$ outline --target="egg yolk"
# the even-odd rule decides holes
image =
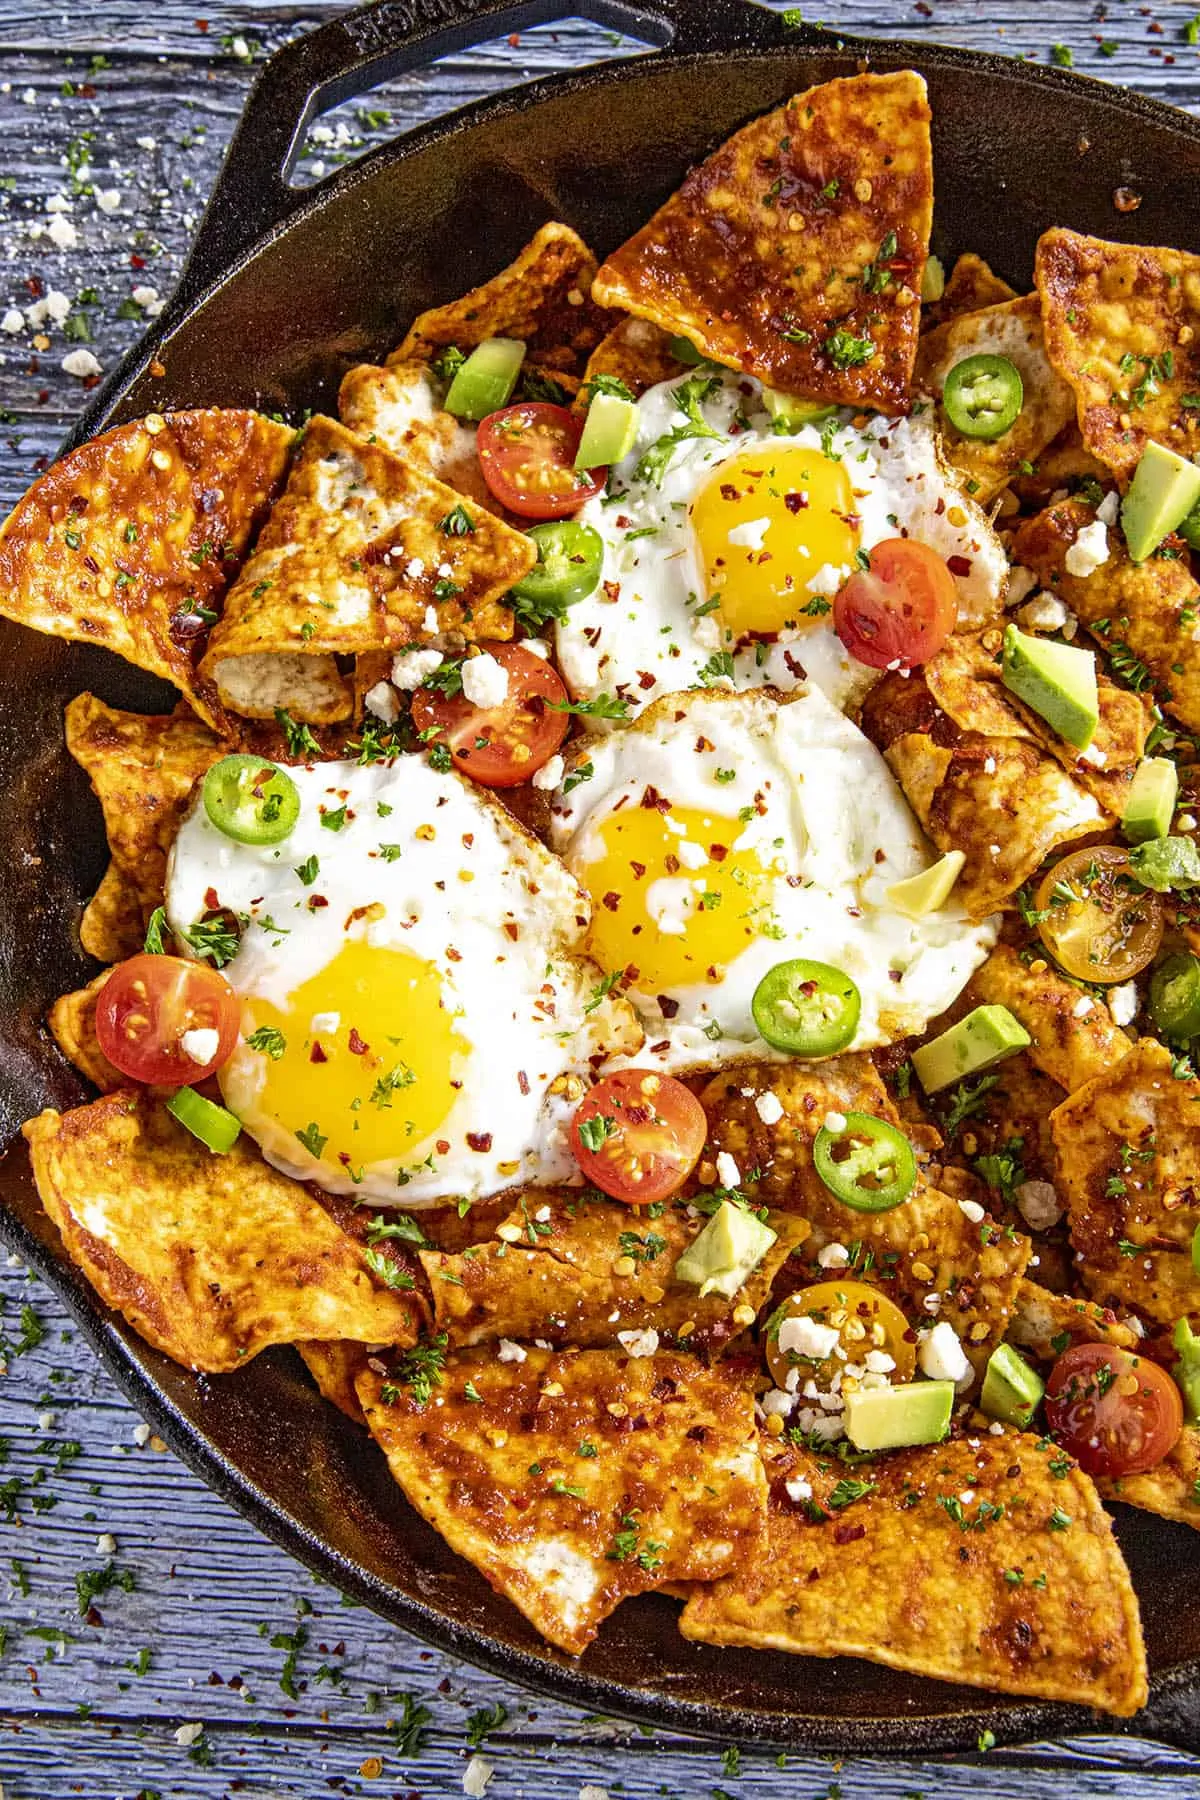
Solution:
[[[572,870],[591,896],[593,911],[587,951],[606,970],[637,967],[635,986],[646,993],[721,980],[724,966],[733,962],[770,922],[773,879],[754,849],[735,847],[745,828],[738,820],[686,808],[659,809],[642,805],[612,813],[589,834],[589,850],[599,841],[600,853],[586,861],[571,859]]]
[[[844,464],[818,451],[789,447],[773,450],[769,445],[742,452],[719,464],[693,502],[691,517],[711,598],[720,599],[719,615],[735,641],[748,634],[769,635],[824,615],[830,609],[828,597],[811,595],[806,585],[825,566],[852,565],[861,538],[851,480]]]
[[[457,1096],[470,1046],[458,1035],[437,967],[407,952],[354,940],[346,942],[331,962],[295,989],[282,1009],[257,998],[244,1001],[242,1028],[247,1038],[259,1033],[261,1076],[247,1107],[237,1107],[241,1092],[226,1092],[236,1110],[258,1112],[297,1137],[322,1161],[352,1174],[380,1160],[418,1161],[411,1153],[445,1120]],[[239,1090],[246,1071],[245,1052],[229,1067],[240,1070]]]

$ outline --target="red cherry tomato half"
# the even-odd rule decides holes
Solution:
[[[499,642],[480,646],[500,663],[508,675],[508,693],[498,707],[477,707],[461,693],[451,697],[433,688],[419,688],[413,696],[412,719],[419,733],[437,732],[436,740],[446,745],[459,768],[485,787],[511,787],[526,782],[559,748],[568,730],[569,714],[551,707],[567,703],[566,689],[556,672],[545,659],[515,644]]]
[[[577,1110],[571,1129],[572,1149],[583,1175],[606,1194],[627,1204],[638,1205],[660,1200],[678,1191],[697,1162],[707,1137],[707,1120],[701,1104],[683,1084],[669,1076],[645,1069],[628,1069],[603,1078],[590,1091]]]
[[[1119,1477],[1147,1471],[1165,1458],[1182,1434],[1183,1408],[1179,1389],[1166,1371],[1147,1357],[1097,1344],[1083,1343],[1072,1346],[1057,1359],[1047,1383],[1045,1413],[1050,1432],[1090,1475]]]
[[[98,995],[95,1019],[97,1040],[105,1056],[120,1072],[135,1081],[153,1085],[192,1085],[215,1072],[230,1057],[239,1036],[240,1006],[229,981],[212,968],[169,955],[139,954],[116,966]],[[208,1055],[193,1057],[184,1045],[184,1035],[193,1032],[216,1033],[215,1045],[207,1043]],[[192,1041],[192,1050],[205,1049],[205,1041]]]
[[[477,450],[484,479],[492,494],[513,513],[536,521],[567,517],[603,490],[606,471],[578,472],[574,466],[582,431],[581,421],[564,407],[543,402],[524,402],[487,415],[478,428]]]
[[[906,538],[884,539],[869,552],[869,567],[853,572],[834,599],[834,627],[842,643],[853,658],[873,668],[910,667],[926,662],[939,650],[954,627],[957,614],[957,589],[946,562],[927,546]]]

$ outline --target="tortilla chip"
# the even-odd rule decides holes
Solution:
[[[282,480],[294,433],[252,411],[214,409],[155,416],[116,428],[70,452],[27,490],[0,532],[0,614],[36,630],[109,648],[138,666],[175,684],[208,723],[219,729],[224,721],[216,690],[194,664],[205,635],[205,618],[220,612],[227,587]]]
[[[399,648],[418,639],[450,632],[470,641],[511,637],[513,616],[500,599],[537,559],[535,544],[417,466],[357,437],[333,420],[319,416],[310,421],[287,486],[244,569],[230,591],[224,616],[213,632],[203,664],[231,705],[255,718],[269,718],[281,703],[299,720],[327,720],[350,712],[351,688],[337,673],[335,654]],[[296,661],[318,671],[318,682],[286,701],[269,682],[259,694],[239,680],[239,665],[257,682],[274,667],[288,677]],[[436,632],[425,629],[426,610],[436,612]]]
[[[1131,782],[1154,720],[1149,698],[1116,686],[1099,670],[1097,676],[1099,720],[1086,757],[1082,756],[1004,686],[998,647],[988,650],[981,636],[955,633],[923,668],[923,679],[938,706],[960,729],[997,737],[1015,737],[1039,744],[1067,768],[1078,785],[1087,789],[1116,820],[1123,817]]]
[[[452,344],[465,351],[494,336],[521,339],[530,360],[544,370],[579,374],[613,320],[590,297],[596,270],[595,258],[577,234],[564,224],[551,222],[542,227],[509,267],[465,296],[420,314],[388,362],[431,361],[440,349]]]
[[[812,89],[742,129],[687,176],[681,188],[636,235],[607,259],[594,282],[595,297],[687,337],[706,355],[788,393],[894,413],[907,411],[919,324],[919,299],[932,219],[932,159],[925,82],[912,71],[837,79]]]
[[[136,894],[143,927],[148,914],[163,901],[167,859],[196,782],[228,749],[199,720],[184,711],[162,716],[119,712],[89,693],[73,698],[65,710],[66,740],[70,754],[89,776],[103,812],[110,850],[125,882]]]
[[[447,1332],[452,1346],[475,1345],[503,1337],[588,1347],[615,1346],[621,1332],[655,1330],[663,1340],[682,1339],[684,1348],[699,1353],[725,1348],[746,1329],[767,1301],[776,1272],[807,1230],[804,1221],[781,1213],[769,1221],[778,1234],[775,1244],[732,1299],[713,1293],[701,1299],[696,1285],[672,1280],[675,1262],[708,1222],[683,1202],[666,1206],[656,1218],[603,1198],[589,1201],[576,1190],[536,1190],[521,1199],[491,1242],[455,1255],[422,1251],[420,1259],[432,1289],[436,1328]]]
[[[1180,1439],[1162,1462],[1143,1474],[1097,1480],[1096,1487],[1105,1500],[1122,1502],[1192,1528],[1200,1530],[1200,1426],[1185,1425]]]
[[[477,453],[475,429],[443,410],[444,386],[423,362],[398,363],[385,367],[362,365],[348,370],[339,390],[339,416],[346,428],[370,444],[377,444],[468,497],[485,510],[498,513],[501,509],[484,482]]]
[[[501,1362],[491,1351],[450,1354],[428,1401],[405,1377],[405,1358],[394,1365],[391,1380],[372,1366],[356,1385],[369,1424],[410,1504],[553,1644],[579,1655],[623,1597],[684,1580],[708,1581],[738,1569],[754,1554],[762,1536],[767,1491],[754,1437],[752,1396],[723,1369],[708,1371],[691,1359],[669,1354],[627,1359],[600,1350],[561,1354],[530,1348],[522,1361]]]
[[[269,1167],[244,1135],[227,1155],[216,1156],[179,1125],[150,1093],[124,1090],[62,1115],[47,1110],[24,1126],[39,1195],[69,1254],[107,1305],[117,1309],[147,1341],[185,1366],[215,1372],[235,1369],[267,1345],[314,1337],[408,1344],[415,1340],[422,1312],[415,1298],[374,1284],[360,1250],[302,1185]]]
[[[1020,526],[1012,543],[1014,559],[1030,568],[1043,586],[1055,592],[1095,637],[1127,684],[1148,687],[1152,681],[1161,705],[1192,731],[1200,730],[1200,643],[1193,635],[1200,612],[1200,586],[1192,577],[1185,557],[1156,555],[1134,564],[1117,532],[1108,533],[1108,559],[1088,576],[1073,576],[1066,570],[1066,556],[1080,532],[1094,521],[1094,512],[1080,500],[1070,500],[1053,505]]]
[[[366,1368],[366,1350],[362,1344],[337,1341],[304,1340],[296,1343],[295,1347],[313,1379],[322,1397],[334,1405],[355,1423],[365,1427],[367,1422],[356,1392],[355,1381]]]
[[[972,978],[971,989],[975,1003],[1005,1005],[1033,1039],[1027,1053],[1036,1066],[1069,1093],[1114,1067],[1128,1052],[1131,1041],[1114,1022],[1107,1006],[1061,976],[1043,955],[1027,963],[1008,944],[999,944]],[[1084,1000],[1091,1002],[1088,1009],[1081,1017],[1078,1009]]]
[[[771,1491],[768,1550],[730,1578],[693,1593],[680,1620],[683,1635],[694,1641],[823,1656],[848,1655],[947,1681],[1087,1705],[1124,1717],[1134,1713],[1147,1698],[1146,1666],[1136,1595],[1093,1483],[1048,1441],[1008,1432],[897,1453],[854,1470],[855,1479],[871,1486],[863,1498],[845,1500],[848,1483],[843,1465],[818,1462],[795,1446],[765,1445]],[[785,1483],[800,1480],[810,1486],[811,1498],[789,1499]],[[1070,1517],[1065,1530],[1050,1527],[1057,1509]]]
[[[1008,1333],[1011,1342],[1043,1361],[1052,1362],[1071,1343],[1101,1343],[1124,1349],[1135,1349],[1140,1341],[1137,1332],[1120,1320],[1112,1310],[1067,1294],[1055,1293],[1025,1279],[1020,1286]]]
[[[671,351],[672,335],[646,319],[627,316],[620,319],[593,352],[588,363],[576,405],[584,407],[590,399],[590,385],[597,377],[606,376],[621,381],[636,399],[650,387],[686,373],[686,367]]]
[[[946,280],[941,299],[923,306],[922,315],[922,332],[932,330],[961,315],[976,312],[1018,298],[1017,291],[995,273],[984,259],[970,251],[959,256]]]
[[[111,965],[143,949],[145,918],[137,887],[114,861],[110,861],[99,886],[84,910],[79,927],[80,942],[85,951],[100,962]]]
[[[1171,1054],[1163,1045],[1143,1038],[1120,1062],[1073,1094],[1052,1114],[1050,1123],[1059,1159],[1059,1192],[1065,1197],[1081,1282],[1094,1299],[1117,1308],[1126,1303],[1162,1325],[1171,1326],[1184,1312],[1200,1324],[1200,1276],[1192,1267],[1191,1243],[1200,1219],[1196,1172],[1200,1164],[1200,1081],[1174,1079]]]
[[[945,458],[952,468],[974,485],[968,489],[983,504],[1000,492],[1023,464],[1034,461],[1074,416],[1074,396],[1069,386],[1052,369],[1045,354],[1038,296],[1033,294],[951,319],[922,338],[916,366],[915,384],[936,397]],[[955,428],[941,403],[944,382],[956,364],[979,353],[1006,357],[1020,372],[1024,390],[1023,405],[1010,430],[992,440],[967,437]]]
[[[1200,257],[1177,249],[1121,245],[1055,228],[1039,240],[1035,262],[1035,285],[1041,298],[1047,352],[1051,362],[1075,393],[1079,428],[1086,448],[1122,478],[1131,475],[1150,437],[1189,457],[1200,446],[1198,413],[1182,403],[1200,390]]]
[[[817,1063],[764,1064],[714,1076],[700,1096],[709,1118],[709,1154],[728,1151],[742,1173],[741,1190],[756,1201],[803,1215],[811,1229],[785,1266],[792,1288],[828,1278],[817,1257],[830,1243],[857,1243],[854,1278],[883,1285],[888,1295],[913,1316],[949,1318],[978,1371],[1003,1334],[1030,1251],[1028,1238],[969,1220],[954,1199],[928,1186],[922,1174],[904,1205],[881,1213],[849,1214],[812,1168],[811,1145],[828,1112],[864,1112],[904,1128],[870,1057],[852,1054]],[[778,1121],[767,1126],[760,1117],[755,1101],[763,1091],[775,1094],[784,1110]]]
[[[1030,474],[1018,474],[1012,481],[1012,490],[1026,507],[1041,507],[1060,489],[1075,489],[1084,479],[1110,485],[1113,478],[1111,472],[1084,448],[1076,419],[1072,419],[1053,442],[1039,456]]]
[[[103,1093],[113,1092],[127,1085],[127,1079],[107,1059],[100,1047],[95,1031],[95,1003],[100,990],[105,984],[111,971],[106,969],[84,988],[61,996],[52,1006],[47,1016],[47,1024],[58,1046],[71,1064]]]

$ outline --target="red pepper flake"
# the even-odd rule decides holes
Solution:
[[[146,258],[135,253],[130,256],[130,266],[136,270],[143,270],[147,265]]]
[[[947,565],[951,573],[960,577],[965,577],[970,574],[972,567],[972,560],[956,553],[947,559]]]
[[[643,792],[640,803],[643,808],[659,811],[664,814],[670,811],[671,802],[659,793],[657,789],[648,784]]]
[[[470,1149],[477,1152],[486,1152],[491,1150],[493,1139],[491,1132],[477,1133],[467,1132],[466,1141]]]
[[[631,860],[629,866],[636,880],[641,880],[647,872],[647,866],[643,863]]]
[[[314,1041],[310,1053],[310,1062],[316,1064],[325,1064],[328,1060],[327,1055],[319,1041]]]
[[[528,1096],[530,1092],[530,1085],[528,1077],[524,1070],[517,1070],[517,1082],[520,1093],[524,1096]]]
[[[833,1537],[835,1543],[842,1545],[862,1539],[866,1534],[865,1527],[860,1524],[841,1523],[834,1528]]]
[[[784,504],[788,511],[794,514],[808,508],[809,502],[807,495],[799,491],[793,491],[784,495]]]
[[[661,994],[656,997],[657,1004],[664,1019],[672,1019],[676,1017],[679,1011],[679,1003],[666,995]]]
[[[709,855],[711,860],[718,863],[723,862],[726,858],[728,854],[728,847],[719,843],[714,843],[709,845]]]
[[[602,897],[602,905],[609,911],[614,913],[618,910],[621,900],[621,895],[616,890],[611,890]]]
[[[348,1048],[351,1054],[364,1055],[369,1051],[369,1044],[361,1037],[356,1028],[351,1027],[348,1036]]]
[[[329,905],[328,899],[320,895],[314,895],[309,897],[307,904],[307,910],[314,911],[325,908]]]

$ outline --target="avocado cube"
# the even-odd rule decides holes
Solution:
[[[914,919],[924,917],[945,905],[965,863],[965,854],[959,851],[950,851],[929,867],[915,875],[893,884],[886,890],[886,898],[897,910]]]
[[[1139,764],[1129,787],[1121,828],[1130,844],[1168,836],[1178,796],[1178,774],[1174,763],[1164,758],[1147,758]]]
[[[1187,1422],[1193,1424],[1200,1422],[1200,1338],[1193,1334],[1188,1320],[1182,1317],[1176,1324],[1173,1335],[1174,1346],[1180,1353],[1179,1360],[1172,1366],[1171,1373],[1183,1396]]]
[[[515,388],[525,354],[525,343],[521,340],[498,337],[485,340],[474,348],[453,377],[444,402],[445,410],[458,417],[479,422],[490,413],[507,405]]]
[[[1002,675],[1004,685],[1035,712],[1058,734],[1080,751],[1089,746],[1099,720],[1099,711],[1094,652],[1024,633],[1011,624],[1006,628],[1003,646]]]
[[[674,1270],[674,1279],[698,1286],[700,1299],[713,1292],[730,1299],[737,1294],[776,1240],[777,1233],[763,1223],[752,1213],[728,1200],[724,1200],[708,1223],[678,1260]]]
[[[1136,562],[1144,560],[1156,550],[1166,536],[1176,530],[1200,500],[1200,467],[1157,441],[1150,440],[1145,447],[1121,507],[1121,523],[1130,557]]]
[[[910,1059],[924,1092],[932,1093],[991,1067],[1031,1044],[1030,1036],[1005,1006],[992,1004],[976,1007],[970,1014],[933,1040],[914,1051]]]
[[[764,386],[762,390],[762,401],[767,412],[778,431],[796,431],[807,425],[817,425],[834,416],[838,410],[837,406],[786,394]]]
[[[858,1390],[846,1395],[843,1422],[846,1436],[856,1449],[868,1451],[938,1443],[946,1436],[955,1399],[955,1384],[948,1380],[922,1380],[913,1383]]]
[[[1000,1344],[988,1360],[979,1404],[981,1409],[991,1417],[1019,1427],[1026,1427],[1045,1393],[1045,1385],[1038,1373],[1008,1344]]]
[[[638,424],[638,410],[635,402],[614,394],[598,391],[591,400],[581,436],[574,467],[581,470],[614,465],[626,456],[636,440]]]

